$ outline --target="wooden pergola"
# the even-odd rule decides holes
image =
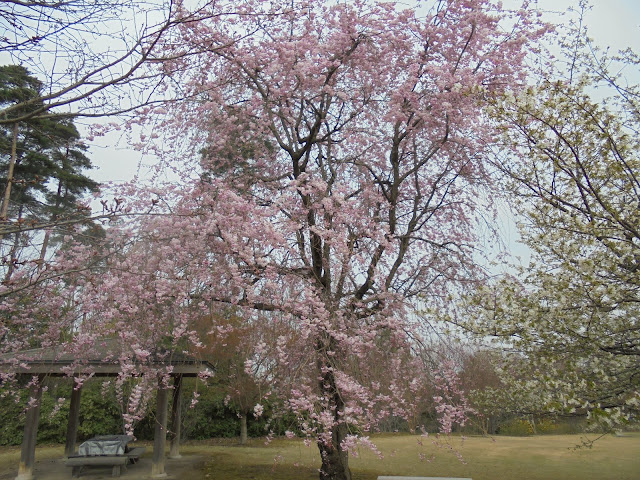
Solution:
[[[116,377],[120,372],[120,364],[118,360],[125,347],[120,339],[108,339],[97,342],[87,357],[79,361],[75,354],[66,351],[63,346],[25,350],[0,356],[0,371],[14,373],[21,376],[35,379],[30,385],[30,401],[27,406],[25,424],[17,480],[32,480],[35,460],[35,451],[43,386],[43,380],[47,377],[74,377],[74,386],[71,396],[65,447],[65,457],[74,454],[77,436],[82,385],[76,382],[75,378],[87,375],[90,371],[94,377]],[[213,372],[215,369],[210,363],[185,354],[163,350],[155,353],[145,362],[145,366],[155,367],[159,370],[168,368],[173,381],[170,387],[158,377],[158,386],[151,477],[156,478],[166,477],[164,452],[167,439],[169,391],[173,390],[171,414],[171,430],[169,458],[180,458],[179,447],[181,428],[181,401],[182,379],[186,377],[195,377],[207,370]]]

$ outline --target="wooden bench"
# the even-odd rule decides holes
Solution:
[[[145,447],[137,447],[130,449],[127,453],[123,454],[129,458],[129,463],[133,464],[137,462],[139,459],[139,457],[143,455],[146,449]]]
[[[79,477],[81,472],[84,467],[93,466],[112,466],[112,476],[116,477],[120,476],[122,467],[128,463],[129,459],[126,455],[106,455],[102,456],[71,456],[67,458],[66,465],[72,467],[72,477]]]
[[[122,467],[126,469],[126,465],[130,463],[136,463],[141,455],[145,452],[145,447],[136,447],[121,455],[109,455],[87,456],[75,455],[67,457],[66,465],[72,467],[72,477],[79,477],[81,472],[84,467],[95,466],[112,466],[112,476],[117,477],[121,475]]]

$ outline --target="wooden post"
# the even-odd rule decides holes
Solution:
[[[169,458],[181,458],[179,451],[181,432],[181,411],[182,401],[181,399],[182,383],[183,376],[179,374],[174,376],[174,384],[171,419],[171,437]]]
[[[29,401],[32,406],[27,405],[24,433],[21,450],[21,455],[18,473],[16,480],[31,480],[33,477],[33,469],[35,461],[35,452],[42,394],[42,383],[44,379],[44,375],[39,375],[36,383],[31,386],[30,390]]]
[[[239,414],[240,422],[240,444],[242,445],[246,445],[248,440],[247,435],[247,412],[243,412]]]
[[[162,379],[160,379],[158,388],[157,397],[156,417],[152,463],[152,478],[162,478],[167,476],[165,469],[165,450],[167,429],[168,405],[168,389],[163,384]]]
[[[75,446],[77,435],[79,420],[79,411],[82,385],[76,385],[75,378],[73,382],[73,387],[71,395],[68,423],[65,448],[65,457],[75,454]]]

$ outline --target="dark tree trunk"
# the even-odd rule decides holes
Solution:
[[[15,123],[13,126],[12,137],[12,146],[9,167],[7,177],[7,181],[0,211],[0,219],[7,220],[11,193],[12,184],[14,180],[14,170],[17,159],[17,148],[18,128],[19,124]]]
[[[328,446],[318,441],[318,446],[320,451],[322,462],[320,473],[320,480],[351,480],[351,475],[348,463],[348,452],[341,450],[341,444],[347,434],[347,428],[345,424],[341,423],[333,428],[332,435],[332,444]]]
[[[319,341],[317,345],[318,359],[317,364],[320,375],[319,388],[324,398],[328,399],[329,404],[325,407],[330,411],[335,423],[331,430],[331,441],[318,441],[318,447],[320,451],[322,463],[320,473],[320,480],[351,480],[351,475],[348,463],[348,452],[342,450],[342,443],[348,433],[347,427],[343,420],[344,402],[338,388],[333,370],[332,359],[326,356],[326,351],[335,351],[334,339],[330,337],[327,342],[328,346],[324,348],[323,342]]]
[[[12,276],[15,270],[16,265],[14,261],[17,260],[18,252],[20,248],[20,241],[21,235],[19,231],[14,234],[14,239],[8,258],[9,263],[5,277],[5,283],[8,283]],[[23,205],[19,205],[18,214],[16,218],[19,224],[22,219],[23,211]],[[0,241],[4,238],[0,235]]]

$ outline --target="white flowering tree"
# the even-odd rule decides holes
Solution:
[[[483,289],[470,305],[469,321],[466,326],[481,334],[493,336],[527,357],[526,369],[519,384],[538,394],[528,408],[540,408],[597,418],[613,429],[637,415],[640,405],[640,214],[640,145],[638,134],[640,127],[640,89],[621,75],[612,74],[613,68],[628,76],[637,69],[639,58],[635,52],[628,51],[616,57],[577,54],[572,60],[572,68],[564,79],[543,79],[538,88],[516,98],[506,98],[496,106],[495,114],[512,126],[505,135],[511,151],[497,164],[507,179],[522,219],[521,232],[524,241],[533,252],[532,262],[519,281],[509,278],[490,288]],[[605,99],[600,98],[603,90],[612,93]]]

